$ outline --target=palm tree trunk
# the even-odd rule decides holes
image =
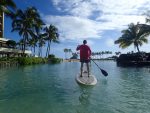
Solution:
[[[34,58],[35,56],[35,44],[34,46]]]
[[[41,58],[42,56],[42,46],[41,48]]]
[[[25,50],[26,44],[24,44],[23,47],[23,51],[22,56],[25,57]]]
[[[39,57],[42,57],[42,53],[41,55],[42,51],[42,47],[39,47]]]
[[[26,43],[28,38],[28,34],[26,32],[24,35],[23,44],[24,42],[23,53],[24,58],[25,56]]]
[[[137,44],[137,48],[139,54],[140,53],[139,46]]]
[[[39,46],[38,55],[40,58],[40,48]]]
[[[25,34],[23,37],[23,41],[22,50],[22,55],[24,58],[25,54],[24,56],[25,52],[25,48],[26,44],[25,43],[25,36],[26,38]]]
[[[49,46],[49,40],[48,43],[46,54],[46,58],[48,56]]]
[[[32,45],[31,47],[31,53],[32,51]]]
[[[49,50],[48,54],[49,56],[50,52],[51,40],[50,41],[49,46]]]

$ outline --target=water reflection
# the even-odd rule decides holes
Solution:
[[[86,106],[90,104],[90,97],[92,89],[92,87],[81,86],[80,89],[81,87],[81,95],[79,96],[79,100],[82,105],[86,105]]]
[[[60,112],[67,113],[149,113],[150,109],[149,105],[150,103],[150,76],[148,68],[126,68],[116,67],[116,64],[114,62],[102,61],[97,61],[98,65],[109,73],[108,77],[103,76],[98,68],[92,63],[92,72],[98,80],[97,84],[93,87],[82,86],[76,83],[75,78],[76,74],[80,71],[80,63],[76,62],[65,63],[53,65],[48,64],[22,67],[9,69],[4,69],[0,70],[0,113],[46,113],[62,113]]]

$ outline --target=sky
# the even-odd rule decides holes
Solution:
[[[14,0],[18,8],[25,9],[30,6],[35,6],[40,14],[42,19],[45,23],[47,25],[53,24],[58,28],[60,36],[59,37],[60,43],[56,44],[52,43],[51,48],[51,53],[56,55],[57,57],[64,58],[65,56],[64,52],[64,48],[72,49],[73,52],[76,52],[77,45],[82,44],[83,40],[86,39],[90,47],[93,52],[108,51],[112,51],[113,53],[119,51],[125,53],[131,51],[137,51],[133,46],[123,49],[119,48],[119,45],[114,44],[114,41],[121,37],[121,32],[123,29],[127,29],[129,24],[132,23],[136,24],[137,22],[141,23],[145,23],[145,18],[144,14],[150,9],[150,0]],[[17,34],[19,33],[11,32],[11,21],[9,18],[5,18],[5,32],[4,36],[9,39],[14,39],[12,40],[18,41],[21,37]],[[149,47],[150,49],[150,43],[148,44],[144,44],[139,50],[150,52]],[[46,47],[43,47],[43,56],[45,55]]]

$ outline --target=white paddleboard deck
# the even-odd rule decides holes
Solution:
[[[78,75],[77,73],[76,80],[77,82],[84,85],[96,85],[97,81],[96,77],[94,75],[90,75],[88,78],[88,73],[87,72],[83,72],[82,75],[82,77],[80,77],[80,72]]]

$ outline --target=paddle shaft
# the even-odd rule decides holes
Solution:
[[[96,62],[92,59],[91,59],[97,66],[100,70],[102,70]]]
[[[108,76],[108,74],[105,70],[101,69],[97,63],[92,59],[91,59],[97,66],[101,71],[104,76]]]

